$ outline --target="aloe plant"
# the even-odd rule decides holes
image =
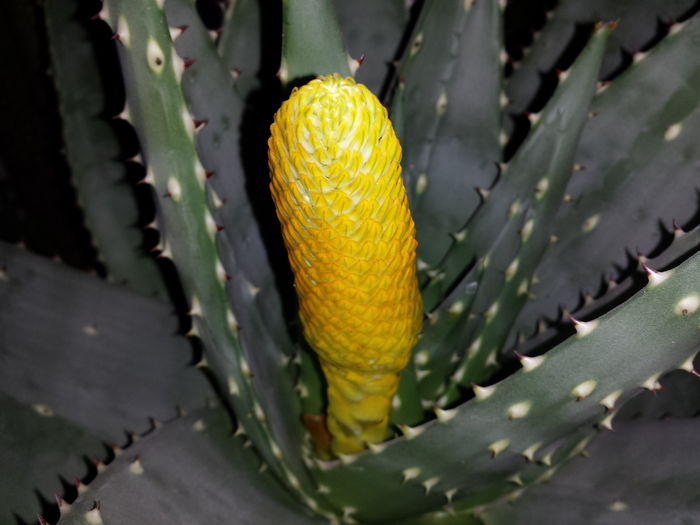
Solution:
[[[19,169],[20,152],[32,167],[56,156],[40,125],[3,139],[1,188],[7,216],[0,253],[0,523],[120,524],[159,523],[312,523],[475,524],[692,522],[697,517],[700,455],[695,445],[700,409],[700,254],[698,194],[700,65],[696,58],[700,24],[693,2],[561,1],[549,11],[527,2],[428,0],[424,2],[293,0],[276,3],[239,0],[220,6],[186,0],[106,0],[101,7],[63,0],[46,0],[41,9],[17,5],[11,15],[35,30],[17,38],[20,56],[40,56],[46,42],[65,159],[83,221],[67,198],[44,197],[75,237],[91,240],[95,255],[28,223],[27,181],[43,174]],[[283,228],[274,209],[266,151],[273,115],[291,92],[317,77],[366,87],[383,101],[403,150],[402,177],[418,239],[415,270],[423,307],[422,329],[392,400],[387,432],[347,428],[367,450],[332,445],[340,434],[325,419],[328,401],[320,341],[361,337],[351,332],[325,332],[323,293],[302,304],[301,323],[283,238],[294,240],[295,190],[278,170],[273,188]],[[33,83],[6,85],[19,116],[32,106]],[[327,410],[330,421],[345,409],[365,417],[355,394]],[[273,138],[272,171],[290,160],[281,160],[289,144]],[[307,253],[287,242],[295,272]],[[351,142],[333,154],[347,159],[358,153]],[[369,331],[383,325],[368,314],[360,326]],[[319,198],[333,200],[335,188],[320,188]],[[375,295],[389,292],[380,278]]]

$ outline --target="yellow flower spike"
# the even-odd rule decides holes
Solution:
[[[422,324],[422,309],[415,269],[415,230],[401,178],[401,148],[385,109],[367,88],[351,79],[333,75],[318,78],[295,91],[276,113],[268,144],[272,194],[294,275],[305,338],[318,355],[328,384],[328,429],[332,436],[332,450],[336,453],[353,453],[385,438],[392,399],[398,387],[399,374],[408,361]]]

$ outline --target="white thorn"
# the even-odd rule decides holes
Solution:
[[[525,484],[524,483],[519,472],[512,474],[508,479],[507,477],[507,481],[519,486],[523,486]]]
[[[488,449],[491,453],[492,457],[495,457],[508,447],[510,443],[508,439],[501,439],[491,443],[488,447]]]
[[[542,355],[534,357],[530,357],[522,355],[518,355],[521,364],[524,372],[529,372],[539,367],[543,363],[546,358],[546,355]]]
[[[507,411],[507,415],[508,419],[520,419],[525,417],[528,413],[532,405],[532,402],[528,400],[513,404],[509,407]]]
[[[119,42],[123,44],[125,47],[129,48],[131,44],[130,37],[130,29],[128,23],[126,19],[123,15],[120,15],[117,22],[116,33],[118,37]]]
[[[642,387],[652,392],[660,389],[661,386],[658,380],[661,374],[662,373],[658,373],[651,376],[641,384]]]
[[[692,374],[697,374],[697,373],[694,368],[694,365],[695,355],[692,355],[682,363],[679,367],[679,369],[686,371]]]
[[[485,366],[498,366],[499,362],[498,364],[497,353],[495,349],[488,354],[486,361],[485,359]]]
[[[465,306],[464,302],[462,300],[458,300],[453,303],[447,310],[450,314],[454,315],[458,315],[464,312]]]
[[[430,492],[435,485],[440,481],[439,477],[433,477],[421,483],[424,488],[426,494],[430,493]]]
[[[447,108],[448,102],[447,96],[445,92],[443,91],[440,95],[436,103],[436,111],[438,115],[440,115],[444,114]]]
[[[549,178],[545,176],[538,181],[535,187],[535,195],[537,199],[543,198],[547,191],[549,186]]]
[[[604,398],[599,403],[608,410],[613,410],[616,402],[622,393],[623,392],[621,389],[613,392],[609,394]]]
[[[399,425],[399,428],[403,434],[406,438],[406,439],[410,440],[415,438],[424,432],[425,427],[421,426],[415,427],[411,427],[407,425]]]
[[[85,521],[90,525],[102,525],[103,521],[100,512],[99,506],[96,506],[95,508],[89,511],[84,514]]]
[[[684,125],[680,121],[668,127],[665,132],[664,136],[664,140],[668,142],[675,140],[680,134]]]
[[[482,401],[486,399],[492,395],[496,391],[496,386],[492,385],[487,387],[482,387],[478,385],[474,384],[472,386],[475,396],[478,401]]]
[[[600,422],[600,426],[609,430],[613,431],[612,421],[614,417],[616,414],[615,412],[611,412],[603,418]]]
[[[523,451],[522,454],[529,462],[533,462],[535,458],[534,457],[536,452],[541,446],[541,442],[537,442],[532,445]]]
[[[570,315],[570,318],[576,330],[578,338],[582,338],[587,336],[595,330],[598,324],[597,320],[586,322],[580,321],[576,319]]]
[[[32,407],[36,413],[37,413],[42,416],[46,417],[50,417],[54,415],[54,413],[52,409],[46,405],[44,404],[33,404]]]
[[[146,52],[147,56],[147,64],[152,71],[158,74],[162,73],[165,63],[165,59],[163,51],[157,42],[150,36],[147,43],[147,48]]]
[[[354,507],[348,506],[346,506],[342,508],[343,514],[343,520],[347,523],[352,522],[349,520],[353,520],[352,515],[353,514],[357,513],[357,509]]]
[[[579,401],[584,399],[590,395],[593,392],[598,382],[592,379],[582,382],[572,389],[571,394]]]
[[[693,314],[697,311],[700,306],[700,295],[696,294],[691,294],[686,296],[676,303],[674,307],[674,313],[679,316],[685,316]]]
[[[423,380],[426,377],[431,374],[431,370],[423,369],[417,369],[415,372],[416,378],[419,382]]]
[[[520,233],[521,238],[522,242],[527,242],[531,235],[534,230],[534,219],[531,218],[526,221],[523,226]]]
[[[481,336],[479,336],[469,347],[467,350],[467,357],[472,358],[477,354],[481,346],[481,342],[482,342]]]
[[[420,475],[421,471],[421,469],[417,467],[413,467],[405,469],[402,471],[403,479],[403,483],[406,483],[408,481],[415,479]]]
[[[387,445],[382,443],[368,443],[368,447],[372,453],[376,454],[380,454],[381,453],[386,449]]]
[[[623,512],[628,510],[629,509],[629,505],[622,501],[618,500],[617,500],[613,502],[608,506],[608,509],[614,512]]]
[[[182,194],[181,186],[178,180],[173,176],[169,176],[167,183],[167,188],[169,196],[175,201],[180,201]]]
[[[202,311],[201,304],[197,296],[193,296],[191,302],[191,306],[189,314],[192,316],[196,315],[201,316],[202,316]]]
[[[505,271],[505,276],[506,280],[511,280],[517,271],[519,266],[519,258],[516,257],[509,265]]]
[[[540,462],[546,466],[551,466],[552,464],[552,460],[554,451],[551,451],[541,458]]]
[[[237,383],[233,378],[229,378],[228,381],[228,386],[229,394],[235,396],[239,395],[240,391]]]
[[[144,470],[139,458],[137,456],[132,463],[129,466],[129,470],[131,474],[138,475],[143,474]]]
[[[416,182],[416,188],[415,190],[417,195],[421,195],[425,190],[427,186],[428,182],[428,179],[426,174],[420,174],[417,179]]]
[[[337,455],[339,460],[340,460],[343,465],[348,465],[352,463],[357,460],[357,455],[351,455],[339,453]]]
[[[456,416],[458,412],[458,408],[447,410],[442,409],[435,407],[434,411],[439,422],[442,423],[446,423],[452,420]]]
[[[671,276],[672,271],[658,272],[649,267],[640,257],[640,263],[647,276],[650,287],[655,287],[659,285],[664,282],[667,278]]]
[[[581,229],[583,233],[588,233],[591,231],[599,224],[601,216],[600,214],[596,214],[591,216],[584,221],[582,225]]]
[[[418,366],[423,366],[427,364],[429,360],[429,353],[426,351],[421,351],[417,352],[414,358],[414,363]]]

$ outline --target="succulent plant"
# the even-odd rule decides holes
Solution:
[[[341,1],[315,0],[196,2],[189,0],[106,0],[102,6],[67,0],[46,0],[40,8],[20,2],[7,8],[13,29],[2,36],[19,50],[9,58],[17,75],[5,87],[5,112],[22,131],[3,137],[0,178],[4,208],[0,268],[0,524],[272,523],[514,524],[547,523],[692,523],[699,516],[700,454],[696,445],[700,410],[700,228],[697,132],[700,127],[700,23],[695,2],[560,0],[555,6],[512,0]],[[376,309],[370,300],[391,296],[392,284],[382,277],[345,286],[344,272],[371,259],[356,250],[325,253],[318,238],[297,242],[299,224],[315,213],[335,221],[328,240],[344,246],[350,214],[337,191],[336,160],[349,161],[342,178],[363,185],[358,152],[365,147],[376,194],[395,192],[388,214],[402,215],[400,242],[377,245],[375,266],[392,273],[398,251],[408,280],[417,279],[421,299]],[[325,81],[360,94],[327,112],[315,141],[347,124],[343,114],[373,115],[367,136],[326,146],[328,158],[293,155],[284,108],[270,129],[282,101],[317,124],[320,100],[308,94]],[[412,313],[422,301],[422,328],[396,390],[394,360],[380,396],[365,373],[377,356],[355,352],[340,371],[329,360],[366,337],[397,341],[396,356],[413,342]],[[326,177],[306,210],[284,166],[300,177]],[[373,151],[374,136],[394,140],[375,95],[384,103],[403,151],[401,185],[396,164],[398,146]],[[43,82],[33,69],[47,49],[55,95],[36,97]],[[44,127],[54,118],[61,124],[64,158]],[[62,165],[69,172],[79,209],[56,176]],[[341,285],[322,289],[307,263]],[[358,317],[333,315],[345,299]],[[401,198],[406,191],[418,244]],[[70,234],[51,235],[57,223]]]

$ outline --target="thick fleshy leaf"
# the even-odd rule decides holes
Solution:
[[[426,2],[399,68],[400,81],[392,102],[391,115],[404,150],[403,165],[405,182],[417,230],[419,270],[432,268],[440,261],[452,243],[452,235],[459,231],[479,204],[478,188],[490,188],[497,175],[496,163],[501,159],[499,135],[501,123],[500,111],[501,69],[501,10],[496,0],[478,2],[434,1]]]
[[[370,0],[334,0],[333,3],[341,30],[349,52],[355,61],[361,61],[355,75],[357,82],[366,85],[375,95],[380,96],[391,71],[405,30],[409,19],[409,6],[405,0],[386,0],[382,1]]]
[[[13,458],[3,462],[3,476],[14,483],[1,485],[0,500],[17,504],[4,503],[1,510],[31,517],[40,510],[33,496],[34,509],[29,509],[26,497],[35,488],[47,499],[52,499],[52,493],[63,493],[57,476],[61,475],[71,482],[87,474],[82,455],[101,457],[106,453],[101,442],[122,445],[129,440],[126,432],[143,432],[152,427],[152,420],[165,420],[177,416],[177,408],[188,409],[199,407],[211,393],[205,376],[189,365],[192,359],[192,348],[185,338],[175,334],[178,323],[167,304],[109,284],[96,278],[2,243],[0,250],[0,378],[2,451]]]
[[[586,449],[586,457],[580,457],[563,466],[548,483],[526,489],[515,503],[504,503],[483,513],[482,517],[487,525],[529,525],[533,523],[564,523],[574,525],[632,525],[662,523],[694,523],[700,513],[700,500],[697,495],[700,484],[700,449],[697,445],[700,420],[696,418],[658,421],[628,421],[616,428],[614,432],[605,432],[596,438]]]
[[[228,70],[234,79],[235,90],[241,100],[247,101],[251,95],[260,88],[260,73],[265,64],[262,59],[269,56],[269,46],[276,44],[275,37],[264,30],[269,27],[270,32],[279,30],[276,24],[278,12],[276,6],[265,4],[259,0],[238,0],[229,3],[225,13],[225,20],[217,46],[223,64]],[[266,12],[262,17],[263,4]]]
[[[44,11],[51,52],[53,77],[60,98],[59,105],[63,119],[63,132],[67,160],[71,168],[72,181],[101,261],[105,266],[111,281],[124,284],[147,295],[168,299],[167,289],[155,259],[145,252],[144,229],[139,225],[140,213],[135,187],[127,181],[127,165],[119,160],[120,146],[114,125],[106,122],[104,113],[107,108],[107,98],[99,61],[110,58],[116,62],[116,56],[98,57],[97,50],[91,41],[86,22],[78,17],[79,2],[68,0],[51,0],[44,3]]]
[[[201,403],[209,393],[208,383],[202,374],[190,366],[194,352],[185,338],[175,334],[179,324],[168,305],[107,284],[96,278],[2,243],[0,247],[0,304],[0,349],[3,365],[0,369],[0,391],[28,405],[43,405],[51,412],[88,429],[101,439],[119,444],[125,439],[124,430],[141,432],[150,427],[149,418],[166,419],[176,416],[176,407],[190,408]]]
[[[295,84],[304,83],[317,76],[335,73],[345,76],[351,75],[349,64],[349,56],[345,50],[340,30],[331,0],[283,0],[283,25],[282,58],[280,68],[280,77],[282,82]]]
[[[59,525],[93,525],[97,523],[108,525],[186,525],[210,523],[229,523],[257,525],[289,524],[294,525],[326,523],[327,519],[315,516],[281,487],[270,474],[259,469],[259,459],[240,437],[233,437],[229,415],[221,408],[200,410],[169,423],[136,441],[107,465],[70,506],[62,509]]]
[[[62,495],[66,489],[64,483],[69,484],[86,477],[92,470],[89,460],[105,457],[107,451],[101,440],[88,430],[75,423],[55,414],[45,405],[37,404],[33,406],[20,403],[10,396],[0,393],[0,464],[2,468],[0,479],[0,523],[14,524],[17,517],[27,523],[34,521],[38,513],[46,512],[47,506],[54,504],[54,495]]]
[[[575,162],[583,168],[574,175],[567,190],[568,197],[555,220],[554,238],[558,241],[551,245],[537,271],[539,283],[531,289],[535,298],[526,304],[511,333],[531,334],[538,317],[557,318],[560,305],[570,310],[577,306],[580,291],[596,294],[602,279],[615,278],[616,268],[625,269],[629,265],[628,253],[651,253],[664,243],[674,224],[687,225],[697,221],[699,179],[697,169],[698,151],[695,138],[700,127],[700,111],[697,104],[697,94],[700,90],[700,65],[694,58],[700,33],[700,14],[685,23],[594,98],[591,107],[592,117],[584,129]]]
[[[217,248],[228,276],[227,290],[235,319],[239,327],[238,336],[250,373],[250,380],[275,442],[281,451],[281,459],[308,492],[316,492],[306,478],[302,457],[303,426],[299,398],[294,389],[297,371],[291,360],[296,349],[286,317],[289,313],[285,299],[293,299],[292,279],[288,267],[270,194],[265,154],[262,165],[258,163],[257,146],[247,147],[246,131],[257,137],[257,125],[245,119],[245,104],[231,87],[232,80],[206,31],[199,21],[193,4],[187,0],[167,0],[165,10],[169,24],[176,35],[174,46],[180,58],[194,62],[182,74],[181,84],[189,109],[198,121],[206,122],[196,135],[197,150],[204,166],[211,175],[206,183],[222,205],[212,207],[212,215],[215,222],[224,228],[217,234]],[[176,29],[187,26],[184,32]]]
[[[222,231],[212,214],[218,196],[207,182],[207,173],[196,152],[195,123],[187,108],[180,85],[181,76],[187,65],[174,51],[163,2],[144,0],[138,3],[105,0],[103,9],[120,42],[118,49],[125,82],[130,122],[134,125],[157,201],[158,219],[165,251],[175,264],[192,311],[193,331],[204,341],[206,362],[219,382],[220,391],[230,394],[228,400],[235,410],[240,424],[275,471],[283,477],[283,470],[279,463],[281,456],[274,453],[269,426],[257,400],[251,380],[250,368],[242,349],[238,333],[239,328],[228,299],[228,276],[236,276],[234,269],[226,267],[228,260],[221,258],[217,243]]]
[[[574,45],[580,31],[585,25],[600,22],[617,22],[617,30],[611,35],[599,78],[606,79],[627,65],[627,57],[651,45],[663,31],[665,25],[685,16],[694,9],[694,0],[590,0],[583,2],[576,0],[561,0],[547,16],[547,21],[540,31],[534,33],[532,42],[524,52],[524,56],[514,64],[514,71],[506,80],[505,90],[509,100],[507,111],[518,114],[527,111],[537,111],[536,103],[538,91],[542,88],[543,78],[556,75],[555,69],[569,65],[560,63],[570,55],[569,47]],[[509,9],[517,10],[531,8],[527,0],[519,2],[510,2],[506,12],[507,18]]]

